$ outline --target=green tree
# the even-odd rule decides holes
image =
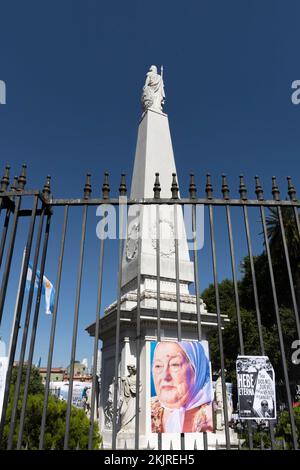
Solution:
[[[24,426],[22,448],[34,449],[38,449],[44,399],[44,387],[42,383],[42,379],[37,368],[33,367],[31,372],[28,398]],[[63,449],[65,432],[66,414],[67,403],[61,401],[50,394],[48,402],[47,415],[45,434],[45,449],[55,449],[59,450]],[[70,424],[70,430],[69,449],[88,449],[89,424],[89,420],[83,410],[72,406]],[[18,367],[14,367],[9,395],[9,402],[7,411],[6,420],[1,448],[6,448],[12,411],[12,407]],[[22,373],[22,382],[19,400],[17,410],[17,422],[14,435],[13,443],[13,447],[16,447],[19,429],[19,421],[23,398],[25,377],[27,368],[24,367]],[[93,449],[99,448],[101,441],[97,424],[95,425],[93,436]]]
[[[288,411],[283,411],[280,416],[278,424],[276,430],[276,437],[279,439],[283,439],[288,449],[292,449],[293,445],[291,427],[289,415]],[[295,421],[296,432],[297,436],[298,446],[300,446],[300,406],[298,406],[293,408],[293,410]]]

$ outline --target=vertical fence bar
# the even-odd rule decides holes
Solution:
[[[244,221],[245,222],[246,234],[248,249],[250,264],[252,280],[254,298],[255,302],[255,306],[257,318],[258,329],[259,335],[260,347],[262,355],[265,355],[263,338],[262,329],[260,309],[259,305],[257,289],[255,269],[254,265],[253,256],[252,245],[249,226],[248,213],[248,209],[246,205],[243,205]]]
[[[13,446],[13,438],[15,429],[17,410],[20,392],[21,383],[22,379],[23,371],[24,360],[27,342],[28,332],[29,328],[34,291],[37,266],[40,250],[40,246],[42,234],[42,230],[44,221],[45,208],[43,208],[42,213],[40,217],[39,225],[37,235],[35,251],[33,264],[32,269],[32,275],[31,279],[26,312],[23,330],[23,334],[20,353],[17,376],[15,386],[13,402],[12,406],[12,410],[9,433],[8,438],[7,449],[11,450]]]
[[[104,238],[101,238],[100,244],[99,267],[98,289],[97,296],[97,305],[96,310],[95,329],[94,348],[93,357],[93,371],[92,388],[91,403],[90,420],[89,435],[88,448],[90,451],[93,447],[94,416],[95,412],[95,395],[97,383],[97,374],[98,352],[99,336],[100,328],[100,324],[101,302],[102,294],[103,272],[104,248]]]
[[[220,352],[221,370],[222,392],[224,408],[225,433],[226,443],[226,448],[230,450],[229,422],[228,424],[228,412],[226,390],[225,370],[225,366],[223,344],[221,320],[220,302],[219,295],[218,283],[217,270],[216,255],[215,238],[214,223],[213,216],[213,208],[211,204],[209,204],[209,216],[210,226],[211,242],[213,262],[213,270],[215,290],[218,327],[218,333]]]
[[[3,257],[5,245],[9,223],[11,211],[10,208],[7,208],[5,218],[2,234],[1,238],[0,249],[0,268],[1,268]]]
[[[287,368],[286,354],[285,351],[283,335],[281,324],[278,302],[273,269],[270,249],[266,223],[265,211],[262,205],[260,209],[264,236],[265,244],[267,255],[270,276],[272,289],[273,299],[276,318],[280,347],[285,383],[288,405],[292,435],[293,443],[295,449],[298,449],[297,436],[293,411],[291,394],[289,384],[289,380]]]
[[[97,384],[97,375],[98,353],[100,326],[101,303],[102,295],[103,273],[104,253],[104,231],[100,234],[101,238],[100,244],[99,265],[98,289],[97,294],[97,304],[96,309],[95,330],[94,347],[93,358],[93,376],[92,389],[91,404],[90,419],[88,450],[93,449],[94,413],[95,415],[95,397],[96,389],[97,387],[97,394],[99,391]],[[102,188],[102,199],[109,199],[109,194],[110,190],[109,185],[109,174],[105,172],[104,176],[104,180]]]
[[[51,327],[49,346],[48,355],[47,368],[44,397],[43,406],[41,425],[39,441],[39,450],[43,450],[44,446],[44,440],[47,411],[49,392],[50,380],[54,346],[55,332],[56,330],[57,316],[60,288],[62,268],[64,253],[65,242],[68,219],[68,213],[69,207],[67,204],[64,209],[64,217],[63,224],[60,247],[60,252],[58,264],[58,271],[56,281],[54,306]],[[20,438],[22,439],[22,435]]]
[[[64,441],[64,450],[68,449],[69,442],[70,424],[72,401],[73,388],[74,372],[77,338],[78,326],[79,312],[81,285],[83,266],[84,251],[87,219],[88,206],[86,204],[83,209],[82,229],[81,234],[80,252],[76,291],[75,311],[74,313],[73,330],[72,345],[70,363],[69,384],[67,405],[66,422],[66,429]]]
[[[247,243],[251,271],[253,291],[256,313],[260,344],[261,354],[265,355],[264,341],[263,339],[261,317],[258,297],[255,268],[254,265],[252,245],[250,231],[248,213],[248,209],[246,203],[243,206],[243,211],[245,227]],[[240,177],[240,187],[239,191],[240,193],[240,197],[243,202],[247,201],[247,190],[245,184],[243,174]],[[249,446],[252,451],[253,448],[253,439],[251,422],[247,421],[249,436]]]
[[[143,228],[141,225],[141,221],[143,220],[143,216],[144,206],[139,206],[139,220],[138,243],[138,248],[137,271],[137,299],[136,322],[136,388],[136,397],[135,420],[135,449],[139,450],[139,414],[140,406],[139,408],[140,400],[140,363],[141,341],[141,325],[140,318],[141,314],[140,310],[141,296],[141,247],[143,232]],[[151,211],[151,205],[146,208],[147,211]]]
[[[157,202],[156,207],[156,276],[157,284],[156,282],[157,288],[157,342],[161,342],[161,316],[160,293],[160,206]],[[159,203],[161,189],[160,184],[159,177],[159,173],[156,173],[154,188],[154,197]],[[162,450],[162,434],[158,432],[158,450]]]
[[[118,258],[119,264],[118,280],[117,299],[116,331],[115,358],[115,381],[113,403],[112,448],[114,451],[117,447],[117,416],[118,394],[119,382],[118,377],[119,373],[120,335],[120,327],[121,305],[121,297],[122,275],[122,261],[123,249],[124,227],[125,218],[124,211],[126,210],[126,206],[124,206],[124,199],[126,196],[126,186],[120,186],[119,192],[120,194],[119,206],[120,210],[120,227],[119,234],[120,232],[119,247],[119,254]]]
[[[231,264],[233,281],[234,287],[235,301],[237,316],[239,342],[241,355],[245,355],[244,346],[244,341],[243,336],[241,316],[238,289],[235,255],[233,238],[232,229],[232,225],[230,208],[229,204],[226,204],[226,216],[228,232],[230,251]],[[227,182],[226,176],[222,174],[222,187],[223,199],[228,200],[229,198],[229,188]],[[252,426],[250,421],[247,421],[249,444],[250,448],[253,448],[253,439]]]
[[[37,293],[35,310],[34,315],[31,336],[29,352],[28,356],[27,367],[24,390],[20,418],[19,433],[18,433],[17,450],[21,449],[23,436],[26,409],[29,390],[30,378],[34,351],[36,335],[37,328],[39,316],[41,295],[42,291],[43,279],[46,259],[48,244],[51,218],[51,214],[48,214],[46,224],[43,248],[40,269],[40,276]]]
[[[3,278],[1,286],[0,297],[0,327],[1,325],[2,319],[5,300],[8,282],[11,266],[12,257],[13,253],[16,235],[19,215],[19,211],[21,206],[21,196],[18,196],[16,199],[14,216],[13,221],[12,227],[10,235],[10,240],[6,257],[6,261],[4,269]]]
[[[180,288],[179,271],[179,259],[178,226],[178,206],[175,202],[173,206],[174,210],[174,232],[175,254],[175,265],[176,287],[176,292],[177,314],[177,331],[178,341],[182,341],[181,316]],[[172,192],[172,199],[177,200],[179,191],[175,173],[172,174],[173,178],[171,190]],[[182,431],[180,435],[181,446],[181,450],[185,450],[185,441],[184,434]]]
[[[16,320],[13,326],[13,331],[11,344],[11,348],[9,357],[5,388],[4,393],[2,413],[1,421],[0,426],[0,440],[2,439],[8,405],[10,384],[12,376],[13,366],[15,356],[21,316],[23,303],[26,279],[32,243],[35,224],[36,214],[38,202],[38,198],[39,197],[35,196],[33,206],[30,223],[27,240],[25,257],[24,264],[20,286],[20,290],[19,295],[16,312]],[[8,281],[8,275],[7,278]]]
[[[195,292],[196,300],[197,326],[198,342],[202,341],[202,329],[201,320],[200,297],[199,277],[198,266],[198,256],[197,235],[197,231],[196,204],[192,204],[192,224],[193,244],[193,248],[194,254],[193,258],[194,272]],[[196,193],[197,191],[194,179],[194,174],[190,174],[190,183],[189,187],[190,199],[193,200],[197,198]],[[203,444],[204,450],[208,450],[208,444],[207,433],[206,431],[202,433],[203,435]],[[195,445],[197,449],[197,444],[195,439]]]
[[[232,231],[232,226],[230,209],[229,205],[226,205],[226,211],[228,231],[230,246],[231,262],[233,279],[235,296],[235,300],[237,315],[238,329],[240,348],[241,355],[245,355],[244,346],[244,342],[243,338],[241,317],[238,290],[236,270],[235,256],[234,251],[234,247]],[[253,439],[252,424],[248,419],[247,423],[247,427],[249,442],[249,447],[253,449]]]

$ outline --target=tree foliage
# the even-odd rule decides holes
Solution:
[[[22,446],[23,449],[29,449],[33,450],[38,449],[39,445],[40,426],[41,424],[44,399],[44,388],[41,377],[37,368],[33,367],[31,371],[29,391],[25,419]],[[60,400],[54,396],[50,395],[48,400],[47,417],[45,432],[45,449],[51,449],[62,450],[64,445],[67,403]],[[88,449],[89,424],[89,420],[83,410],[72,406],[70,425],[69,449]],[[11,385],[9,395],[9,400],[3,437],[1,447],[6,448],[12,412],[12,407],[18,368],[16,366],[13,371]],[[17,422],[14,435],[13,446],[15,449],[17,443],[19,428],[19,421],[23,398],[25,377],[27,368],[24,367],[22,373],[22,383],[17,411]],[[99,448],[100,442],[100,437],[97,425],[94,425],[93,448],[95,449]]]

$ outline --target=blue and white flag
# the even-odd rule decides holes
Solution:
[[[43,276],[42,293],[44,295],[45,299],[45,314],[49,314],[53,313],[54,306],[54,302],[55,290],[52,284],[46,277],[47,276]],[[26,290],[29,291],[32,277],[32,264],[29,262],[26,281]],[[35,290],[36,288],[37,291],[40,278],[40,272],[36,269],[36,274],[34,288]]]

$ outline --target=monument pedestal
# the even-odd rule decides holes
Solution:
[[[140,393],[139,440],[139,448],[158,449],[158,435],[151,432],[151,384],[150,343],[157,340],[157,294],[155,290],[141,290],[140,317],[141,338],[140,343],[140,379],[141,389]],[[112,385],[114,381],[115,359],[115,340],[117,309],[115,302],[106,311],[105,315],[100,321],[100,338],[103,342],[102,351],[101,383],[99,425],[104,448],[111,448],[112,440],[112,418],[107,411],[107,405],[111,402],[113,395]],[[137,295],[136,291],[129,291],[121,297],[120,328],[120,348],[118,382],[118,390],[120,390],[122,377],[127,376],[127,366],[137,363],[136,339]],[[161,306],[161,340],[177,340],[177,312],[176,295],[171,292],[161,292],[160,300]],[[190,294],[182,294],[181,299],[181,322],[182,340],[194,341],[198,340],[196,305],[196,297]],[[135,448],[135,422],[134,418],[125,431],[121,431],[118,421],[117,448]],[[202,339],[205,340],[210,329],[216,327],[217,321],[216,314],[207,312],[202,299],[200,304],[201,316]],[[180,449],[180,434],[162,434],[162,449],[170,449],[171,441],[173,449]],[[185,444],[186,448],[194,449],[196,439],[197,449],[203,447],[203,437],[201,433],[185,433]],[[219,433],[217,438],[214,433],[208,433],[208,443],[211,448],[215,448],[216,438],[221,446],[223,433]],[[87,330],[93,337],[95,329],[94,323]],[[228,321],[227,316],[222,316],[222,322]]]

